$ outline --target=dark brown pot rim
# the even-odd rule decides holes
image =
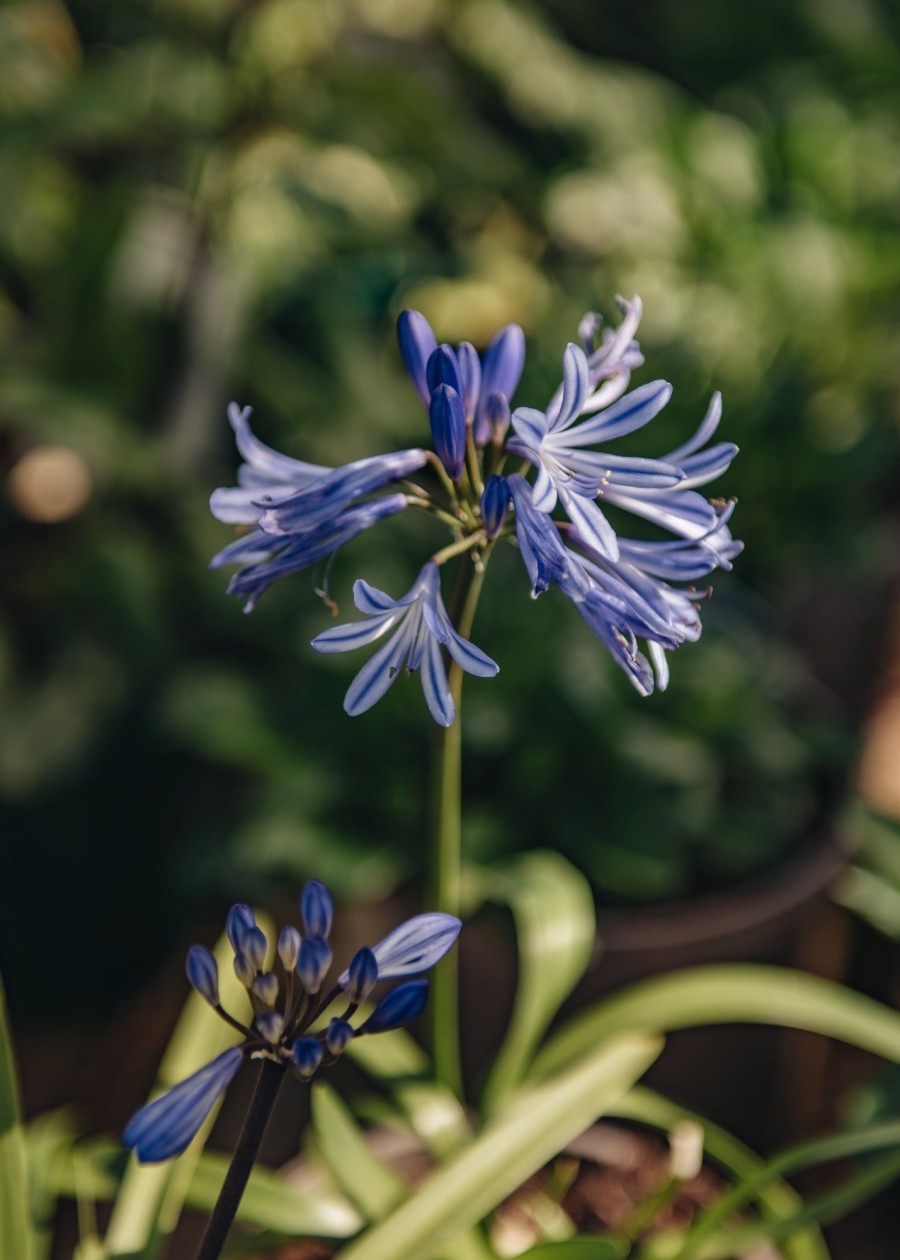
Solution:
[[[778,866],[733,888],[662,905],[601,912],[597,919],[601,953],[626,954],[677,949],[735,937],[758,929],[790,916],[825,890],[845,865],[852,851],[850,844],[829,825],[821,825]]]

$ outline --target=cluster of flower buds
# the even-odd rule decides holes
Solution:
[[[462,924],[455,917],[435,912],[418,915],[400,925],[373,948],[361,947],[331,987],[324,987],[334,959],[329,941],[333,912],[331,897],[323,884],[313,880],[306,884],[299,899],[303,933],[290,924],[280,931],[274,950],[248,904],[233,905],[226,918],[226,932],[234,953],[234,972],[246,990],[253,1015],[246,1024],[224,1009],[220,1001],[218,967],[212,952],[196,944],[187,953],[186,970],[189,983],[225,1021],[244,1036],[243,1044],[229,1049],[198,1072],[140,1110],[127,1125],[123,1141],[144,1162],[158,1162],[183,1152],[248,1055],[276,1062],[306,1082],[322,1067],[332,1065],[355,1037],[388,1031],[408,1024],[422,1012],[427,1001],[428,981],[420,977],[444,956],[455,942]],[[379,981],[401,979],[356,1026],[352,1021]],[[341,1012],[326,1020],[328,1010],[342,1000]]]

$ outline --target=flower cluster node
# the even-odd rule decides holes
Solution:
[[[290,924],[280,931],[273,970],[266,970],[268,943],[249,905],[233,905],[226,918],[226,933],[234,954],[234,970],[248,994],[251,1018],[245,1024],[220,1006],[216,958],[202,945],[191,946],[186,959],[186,974],[191,985],[245,1040],[139,1111],[128,1124],[122,1141],[144,1162],[158,1162],[183,1152],[246,1057],[265,1057],[306,1082],[323,1066],[331,1065],[346,1049],[353,1038],[398,1028],[417,1018],[427,1001],[428,981],[420,978],[453,947],[462,924],[456,917],[435,912],[417,915],[399,926],[373,948],[362,947],[324,996],[320,995],[332,963],[332,951],[327,939],[332,927],[333,905],[327,889],[317,881],[308,881],[300,897],[300,914],[305,936]],[[380,980],[404,980],[382,998],[356,1027],[350,1022]],[[329,1008],[343,998],[346,1009],[326,1021]]]
[[[525,335],[516,324],[501,329],[481,356],[470,343],[440,344],[424,315],[407,309],[398,318],[398,343],[412,382],[428,413],[433,452],[415,448],[364,459],[333,469],[288,458],[259,442],[250,429],[250,408],[228,408],[242,462],[236,486],[215,491],[210,505],[218,519],[250,528],[213,559],[212,565],[240,564],[228,590],[245,597],[247,611],[276,579],[321,561],[375,523],[413,506],[450,526],[452,543],[433,554],[408,592],[397,600],[359,579],[353,599],[366,620],[328,629],[312,641],[320,652],[340,652],[371,645],[389,635],[350,685],[343,707],[355,717],[383,696],[399,674],[418,673],[429,710],[437,723],[449,726],[456,714],[446,670],[448,657],[468,672],[490,678],[499,667],[455,629],[461,609],[448,613],[441,599],[439,569],[457,557],[481,574],[494,546],[507,540],[518,546],[535,597],[556,585],[642,695],[667,686],[669,652],[701,634],[695,590],[680,585],[729,567],[741,548],[728,529],[735,502],[696,493],[726,470],[738,449],[730,442],[711,442],[721,419],[721,397],[714,393],[705,417],[690,440],[656,458],[630,456],[610,447],[650,423],[665,409],[673,390],[666,380],[651,381],[629,391],[631,375],[644,361],[636,336],[642,313],[641,302],[620,300],[621,320],[615,328],[588,312],[563,355],[560,384],[544,408],[511,405],[525,364]],[[641,518],[665,536],[640,541],[621,535],[615,513]],[[436,485],[409,483],[411,474],[426,467]],[[515,473],[505,471],[510,456],[521,462]]]

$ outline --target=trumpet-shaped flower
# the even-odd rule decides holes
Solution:
[[[416,448],[368,458],[334,469],[295,460],[275,452],[256,438],[250,427],[251,409],[229,405],[228,414],[243,461],[238,471],[238,487],[220,488],[212,493],[210,504],[214,516],[226,523],[256,527],[218,553],[211,562],[212,569],[235,563],[244,566],[229,585],[229,593],[247,596],[246,611],[251,611],[260,595],[277,578],[317,563],[375,523],[406,508],[407,496],[396,494],[368,501],[365,497],[421,468],[427,459],[424,450]]]
[[[665,578],[691,580],[704,576],[717,567],[727,567],[742,547],[730,537],[725,512],[714,534],[691,543],[620,540],[620,557],[614,561],[590,548],[579,534],[570,531],[570,539],[580,551],[567,546],[552,518],[534,508],[528,483],[518,474],[508,479],[516,511],[517,540],[536,597],[555,583],[572,602],[581,617],[605,646],[641,694],[648,695],[655,687],[664,690],[669,678],[665,652],[699,636],[701,627],[696,605],[703,593],[671,586]],[[647,642],[650,661],[639,649],[639,639]]]
[[[246,1024],[220,1006],[215,960],[203,946],[193,946],[188,955],[187,974],[192,985],[230,1026],[243,1034],[243,1044],[231,1048],[163,1095],[141,1108],[128,1124],[122,1140],[144,1162],[158,1162],[182,1153],[197,1133],[246,1057],[264,1057],[305,1081],[337,1059],[352,1038],[397,1028],[418,1016],[427,998],[428,982],[420,979],[389,991],[366,1021],[355,1028],[349,1021],[377,982],[420,975],[434,966],[454,945],[462,924],[456,917],[439,913],[418,915],[397,928],[372,949],[363,946],[325,997],[319,997],[332,957],[327,940],[332,918],[332,900],[323,885],[314,879],[304,887],[299,904],[306,937],[290,924],[278,933],[278,952],[285,975],[265,970],[269,944],[248,904],[234,905],[227,915],[226,932],[235,954],[236,969],[247,991],[249,1010]],[[319,1019],[339,997],[351,1003],[323,1029]]]
[[[509,449],[536,464],[538,475],[532,492],[535,509],[550,514],[559,500],[573,524],[594,549],[614,560],[619,555],[616,533],[595,500],[602,496],[615,503],[615,491],[639,493],[647,489],[664,490],[677,485],[686,475],[672,462],[610,454],[588,448],[631,432],[652,420],[668,401],[672,388],[662,380],[640,387],[582,423],[575,424],[590,406],[590,370],[587,357],[581,348],[571,343],[565,352],[563,369],[564,383],[559,405],[555,412],[543,412],[530,408],[519,408],[513,413],[512,424],[516,437],[509,442]]]
[[[387,691],[401,671],[409,674],[420,671],[425,699],[432,716],[440,725],[449,726],[455,717],[455,708],[441,651],[443,647],[466,672],[483,677],[495,676],[499,668],[494,661],[455,630],[441,598],[438,566],[432,561],[423,567],[414,585],[404,597],[396,599],[358,579],[353,588],[354,604],[368,619],[328,629],[312,641],[312,646],[323,653],[338,653],[369,645],[391,632],[391,636],[359,672],[346,694],[344,708],[350,716],[357,716],[372,707]]]
[[[241,1047],[232,1047],[172,1089],[144,1107],[131,1119],[123,1134],[123,1144],[134,1151],[142,1163],[161,1162],[183,1152],[195,1136],[218,1100],[225,1091],[242,1063],[244,1055]]]
[[[246,597],[245,611],[250,612],[262,594],[279,578],[310,567],[330,555],[376,523],[402,511],[408,506],[408,497],[401,493],[394,493],[347,509],[308,532],[295,535],[274,536],[258,528],[224,549],[211,561],[211,568],[237,562],[244,566],[231,578],[227,593]]]

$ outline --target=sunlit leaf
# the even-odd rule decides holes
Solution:
[[[581,976],[589,960],[596,936],[593,894],[586,879],[564,858],[552,852],[531,852],[510,861],[500,869],[480,875],[484,896],[508,903],[515,919],[518,955],[518,980],[515,1003],[509,1028],[486,1085],[484,1099],[487,1110],[493,1109],[524,1074],[536,1047],[559,1008]]]
[[[386,1219],[370,1229],[343,1251],[341,1260],[421,1260],[445,1248],[453,1235],[474,1225],[624,1094],[657,1056],[662,1046],[660,1039],[628,1035],[593,1050],[550,1082],[516,1097],[515,1103],[499,1114],[472,1143],[435,1172],[424,1185]]]
[[[539,1079],[547,1078],[593,1046],[625,1029],[665,1032],[705,1024],[754,1023],[787,1027],[822,1033],[900,1063],[900,1014],[834,983],[800,972],[770,967],[740,964],[697,968],[653,978],[636,985],[575,1016],[549,1040],[535,1061],[534,1074]]]

